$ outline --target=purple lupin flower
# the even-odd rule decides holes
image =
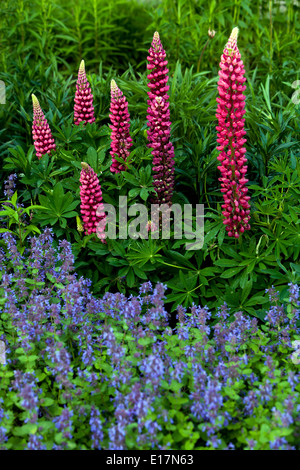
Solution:
[[[86,76],[84,59],[82,60],[79,67],[78,76],[76,87],[74,111],[74,121],[77,126],[82,122],[85,124],[89,123],[93,123],[95,121],[94,112],[93,101],[93,97],[89,83]]]
[[[38,159],[43,158],[41,157],[47,153],[50,153],[53,148],[53,151],[56,147],[50,128],[41,108],[38,100],[34,94],[32,94],[33,108],[33,119],[32,132],[34,143],[35,148]]]
[[[128,104],[125,97],[116,84],[115,80],[111,80],[111,97],[110,114],[109,116],[112,123],[109,127],[112,129],[111,138],[111,149],[110,153],[112,157],[112,164],[110,168],[110,172],[120,173],[121,171],[125,171],[126,167],[116,160],[115,156],[126,161],[130,153],[130,148],[132,145],[132,139],[129,134],[130,122],[130,116],[128,112]]]
[[[153,202],[156,203],[171,203],[174,185],[174,149],[173,145],[170,141],[170,131],[171,125],[168,98],[167,92],[169,88],[168,83],[166,54],[161,43],[158,32],[155,32],[149,54],[147,58],[150,63],[146,66],[151,71],[148,77],[149,81],[148,86],[151,90],[147,93],[149,97],[148,104],[147,124],[149,128],[147,134],[149,143],[148,147],[153,148],[153,171],[154,175],[153,182],[154,188],[156,192],[156,197]]]

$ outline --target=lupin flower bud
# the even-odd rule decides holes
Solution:
[[[79,216],[76,216],[77,230],[79,232],[83,232],[84,230],[84,228],[82,224],[81,220]]]
[[[169,88],[167,84],[168,78],[168,73],[166,57],[166,53],[163,48],[158,32],[155,32],[149,52],[147,68],[151,71],[148,77],[149,81],[148,86],[150,90],[148,93],[149,98],[148,103],[148,129],[147,133],[149,144],[147,146],[153,148],[153,168],[154,176],[153,183],[157,196],[153,202],[158,203],[171,203],[174,185],[174,149],[170,139],[170,126],[171,128],[169,105],[167,92]]]
[[[100,216],[99,211],[96,213],[97,209],[101,206],[102,200],[102,193],[98,178],[94,170],[86,163],[82,162],[82,169],[80,177],[80,181],[81,185],[80,190],[81,206],[81,213],[83,222],[83,226],[86,234],[96,233],[98,223],[106,216],[103,212]]]
[[[130,148],[132,145],[132,139],[129,134],[130,124],[130,116],[128,112],[128,104],[125,97],[116,84],[115,80],[111,80],[111,96],[110,115],[109,115],[112,125],[110,125],[111,131],[111,149],[110,153],[112,157],[112,164],[110,168],[111,172],[119,173],[127,168],[117,161],[115,157],[117,157],[126,161],[130,153]]]
[[[250,198],[247,194],[248,188],[244,186],[248,181],[245,177],[247,170],[246,164],[247,160],[245,156],[246,150],[244,146],[246,140],[244,137],[246,133],[244,128],[245,100],[244,92],[246,87],[243,83],[247,80],[244,76],[245,70],[237,45],[238,28],[234,28],[221,57],[218,87],[219,96],[217,99],[218,104],[216,117],[218,118],[217,134],[218,150],[221,152],[217,158],[222,164],[217,168],[221,171],[222,177],[218,179],[221,183],[221,191],[224,197],[223,214],[225,218],[223,222],[230,237],[239,238],[239,234],[250,229],[249,221],[250,217],[250,206],[248,202]]]
[[[52,149],[53,151],[56,147],[54,140],[52,136],[50,128],[41,108],[38,100],[34,94],[32,94],[33,110],[33,121],[32,132],[36,153],[39,160],[42,156],[48,153],[48,155]]]
[[[89,83],[86,77],[84,60],[82,60],[79,69],[78,74],[78,78],[77,82],[76,87],[74,111],[74,122],[78,126],[83,120],[84,124],[91,123],[95,122],[93,102],[93,97]]]

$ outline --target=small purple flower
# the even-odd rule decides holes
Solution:
[[[28,443],[26,449],[27,450],[47,450],[46,446],[45,444],[41,444],[41,442],[43,439],[43,437],[41,435],[31,434],[29,437]]]
[[[296,450],[295,447],[290,446],[287,441],[285,437],[279,437],[272,441],[270,443],[270,449],[273,450]]]
[[[73,410],[68,408],[64,408],[60,416],[54,418],[53,421],[58,431],[62,432],[64,438],[67,439],[71,440],[73,438],[71,432],[72,434],[72,424]]]
[[[229,309],[226,302],[224,302],[221,307],[218,307],[216,317],[221,319],[222,320],[226,320],[229,316],[230,314]]]
[[[249,416],[253,414],[254,410],[258,405],[259,404],[258,401],[256,392],[254,390],[250,390],[247,395],[243,398],[243,402],[245,406],[244,411],[245,415],[247,415]]]
[[[17,179],[17,174],[15,173],[9,175],[8,180],[4,181],[5,186],[4,189],[4,194],[7,199],[11,199],[14,193],[16,184],[15,180]]]
[[[101,443],[103,440],[104,434],[103,436],[102,423],[100,417],[100,413],[99,409],[92,405],[91,410],[89,424],[90,424],[92,443],[92,448],[95,449],[100,450],[101,448]]]
[[[157,388],[164,377],[165,371],[165,367],[163,362],[161,358],[152,354],[145,358],[140,366],[140,370],[143,372],[146,382],[153,385],[153,387]]]

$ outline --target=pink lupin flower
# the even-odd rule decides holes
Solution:
[[[153,179],[153,185],[156,192],[156,197],[153,202],[158,204],[171,203],[174,185],[174,150],[173,145],[170,141],[170,129],[171,123],[169,120],[170,116],[170,112],[168,108],[168,104],[161,96],[156,96],[154,100],[151,101],[151,105],[148,112],[147,118],[153,130],[151,138],[151,143],[153,159],[153,165],[152,169],[154,174]]]
[[[244,146],[246,140],[244,137],[246,133],[244,128],[245,100],[244,92],[246,87],[243,83],[247,80],[244,76],[245,70],[237,45],[238,28],[234,28],[221,57],[218,87],[219,96],[217,99],[218,104],[216,117],[218,118],[217,135],[218,149],[220,153],[217,159],[222,163],[218,168],[223,175],[219,178],[224,199],[223,210],[222,214],[225,218],[223,222],[230,237],[239,238],[239,234],[250,229],[249,221],[250,207],[249,202],[250,197],[246,195],[248,190],[245,185],[248,181],[245,177],[247,170],[245,154],[246,150]]]
[[[38,159],[41,159],[43,155],[48,154],[53,150],[55,150],[56,146],[53,138],[51,132],[50,128],[41,108],[38,100],[34,94],[32,94],[33,110],[33,118],[32,133],[34,141],[36,152]]]
[[[74,121],[77,126],[82,122],[85,124],[89,123],[93,123],[95,121],[94,112],[93,101],[93,97],[89,83],[86,77],[84,60],[82,60],[79,68],[78,75],[78,79],[76,85],[75,101],[74,110]]]
[[[149,97],[148,104],[147,124],[149,128],[147,134],[149,143],[148,147],[153,148],[153,170],[154,174],[153,183],[156,194],[155,203],[166,203],[171,204],[174,185],[174,150],[173,145],[170,141],[170,131],[171,125],[168,98],[167,92],[169,88],[167,84],[168,78],[168,73],[166,57],[166,53],[163,48],[158,32],[155,32],[149,52],[147,69],[152,70],[148,76],[149,81],[148,86],[151,90],[147,93]]]
[[[167,74],[169,70],[166,67],[168,63],[166,59],[166,53],[164,49],[160,40],[159,33],[155,31],[153,38],[151,46],[149,50],[147,69],[151,71],[147,77],[149,81],[148,86],[151,90],[148,92],[149,100],[147,101],[148,105],[148,113],[152,103],[156,96],[162,97],[166,102],[169,97],[167,94],[169,87],[167,84],[169,78]],[[149,125],[148,123],[149,129],[147,132],[148,139],[150,144],[147,146],[151,147],[152,135],[154,130],[150,123]]]
[[[98,237],[100,238],[97,228],[100,221],[105,218],[104,212],[100,212],[102,205],[102,193],[98,178],[94,170],[86,163],[82,162],[82,168],[80,178],[80,184],[81,212],[84,231],[85,229],[85,234],[89,235],[97,232]]]
[[[115,80],[111,80],[111,97],[110,114],[109,116],[112,123],[110,126],[111,130],[111,149],[110,153],[112,157],[112,164],[110,168],[111,172],[119,173],[126,169],[125,165],[117,161],[115,157],[117,157],[126,161],[130,153],[130,148],[132,145],[132,139],[129,134],[130,124],[130,116],[128,112],[128,104],[125,97],[116,84]]]

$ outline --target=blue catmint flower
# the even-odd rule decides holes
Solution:
[[[15,190],[17,175],[15,172],[14,174],[10,174],[7,180],[4,181],[4,186],[5,184],[4,190],[4,194],[7,199],[11,199],[15,191]]]
[[[247,415],[249,416],[253,414],[254,410],[258,405],[258,400],[256,391],[252,390],[250,390],[247,395],[243,398],[243,402],[245,406],[244,411],[245,415]]]
[[[279,437],[274,440],[270,442],[270,449],[273,450],[296,450],[295,447],[288,445],[288,443],[285,437]]]
[[[40,435],[35,434],[31,434],[29,437],[28,443],[26,449],[27,450],[47,450],[46,446],[45,444],[41,444],[41,442],[43,439],[44,438]]]
[[[276,290],[272,284],[272,287],[265,290],[265,292],[269,294],[269,299],[271,303],[276,303],[278,301],[279,297],[279,292],[277,291]]]
[[[298,285],[292,283],[288,283],[290,296],[289,299],[290,302],[293,302],[297,304],[298,305],[300,304],[299,301],[299,290],[300,290]]]
[[[164,377],[165,371],[165,367],[163,362],[161,358],[153,354],[151,354],[143,360],[139,367],[144,375],[146,383],[152,384],[154,388],[158,387],[161,381]]]
[[[61,415],[57,417],[53,418],[53,421],[58,431],[62,432],[64,438],[71,440],[73,438],[72,435],[72,424],[73,410],[66,407],[62,411]]]
[[[216,317],[219,318],[224,321],[228,318],[230,314],[229,309],[226,302],[225,301],[221,307],[218,307]]]
[[[91,431],[92,444],[92,448],[95,449],[100,450],[101,448],[101,443],[103,440],[104,436],[102,428],[102,423],[100,417],[100,412],[98,408],[93,405],[92,405],[90,414],[90,418],[89,422]]]

